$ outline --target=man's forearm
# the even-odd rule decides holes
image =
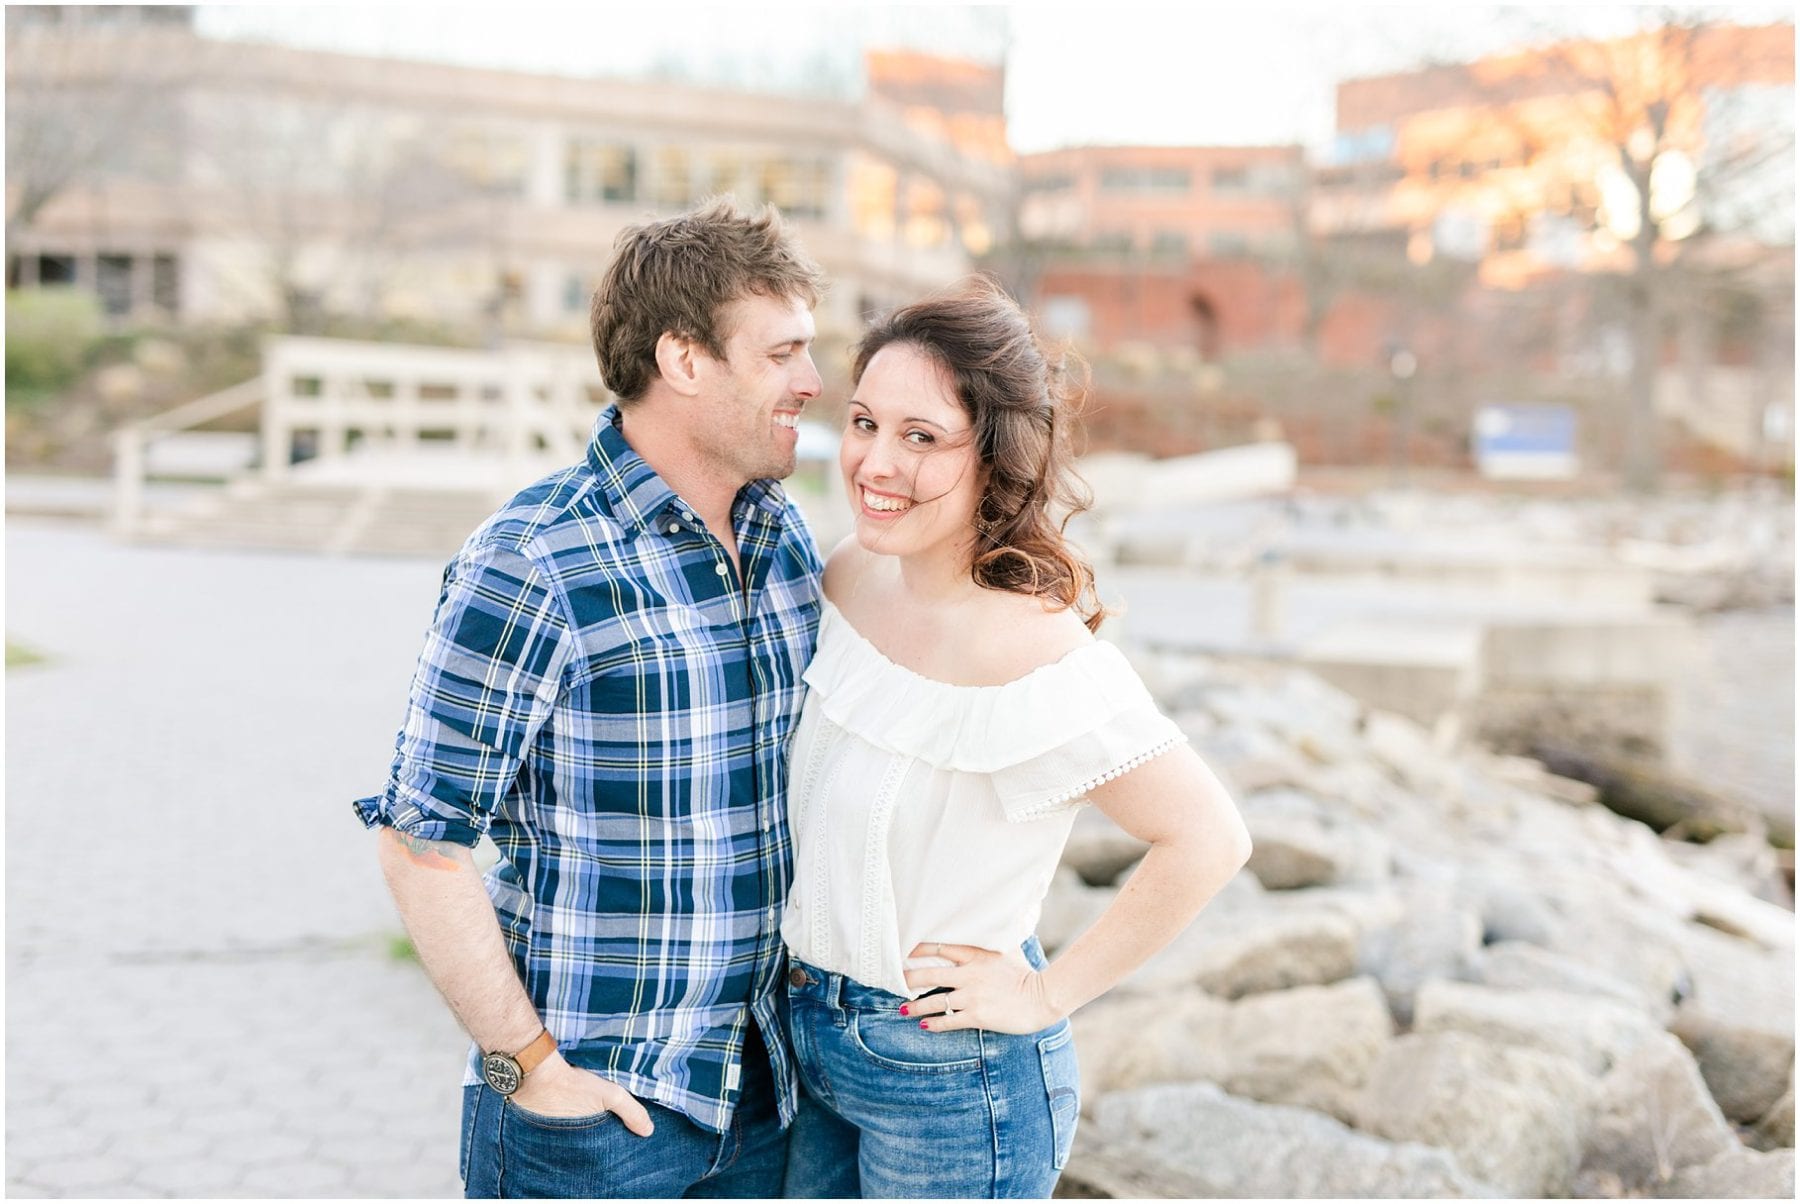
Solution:
[[[382,869],[407,931],[427,973],[463,1027],[483,1050],[515,1051],[534,1040],[543,1024],[519,979],[470,850],[454,843],[427,841],[384,827],[378,838]]]

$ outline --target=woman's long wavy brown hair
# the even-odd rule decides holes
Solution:
[[[978,277],[955,289],[897,309],[875,323],[856,347],[852,377],[856,383],[879,350],[894,343],[917,347],[949,372],[957,397],[972,419],[974,446],[988,477],[976,510],[976,546],[970,572],[977,585],[1048,599],[1075,610],[1094,631],[1107,614],[1097,598],[1092,564],[1065,536],[1068,521],[1092,505],[1091,491],[1073,470],[1075,415],[1083,389],[1073,385],[1072,355],[1047,351],[1018,304],[993,281]]]

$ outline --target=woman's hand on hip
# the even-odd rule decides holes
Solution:
[[[937,957],[952,962],[951,966],[927,967],[906,971],[905,978],[911,989],[925,991],[946,987],[950,990],[914,999],[901,1007],[901,1015],[920,1020],[922,1028],[934,1032],[976,1029],[1025,1035],[1048,1027],[1063,1018],[1051,1000],[1044,977],[1019,956],[971,946],[922,942],[911,951],[909,958]]]

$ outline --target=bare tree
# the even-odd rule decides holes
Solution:
[[[185,29],[131,22],[72,30],[43,18],[39,9],[28,7],[8,12],[6,31],[6,242],[12,249],[57,200],[112,173],[143,174],[173,169],[182,135],[179,113],[169,102],[200,67],[201,59],[186,50],[197,41]]]
[[[1715,11],[1660,10],[1636,33],[1609,39],[1566,39],[1465,67],[1460,102],[1441,113],[1433,143],[1461,151],[1430,165],[1430,181],[1448,205],[1462,194],[1480,194],[1503,245],[1521,246],[1533,223],[1548,216],[1565,223],[1587,252],[1586,267],[1616,273],[1623,285],[1627,366],[1624,465],[1628,487],[1643,492],[1658,487],[1662,458],[1655,401],[1665,322],[1677,284],[1718,283],[1757,269],[1772,243],[1792,245],[1793,124],[1746,119],[1739,109],[1755,105],[1760,89],[1776,89],[1774,111],[1792,104],[1793,26],[1740,27],[1723,22]]]

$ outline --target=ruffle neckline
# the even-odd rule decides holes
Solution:
[[[826,719],[873,745],[948,770],[986,774],[1038,757],[1109,721],[1123,711],[1151,701],[1125,656],[1113,645],[1097,639],[1010,682],[995,686],[957,686],[926,677],[892,661],[866,640],[828,599],[824,602],[816,654],[803,676]]]

